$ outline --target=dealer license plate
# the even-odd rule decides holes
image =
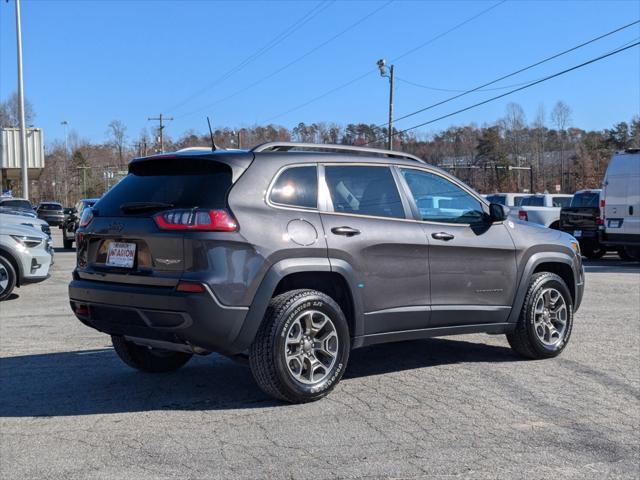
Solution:
[[[124,268],[133,268],[136,249],[136,244],[132,243],[116,242],[109,243],[106,265],[109,266]]]

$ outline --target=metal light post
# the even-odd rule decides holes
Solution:
[[[377,63],[381,76],[389,78],[389,84],[390,88],[389,93],[389,108],[388,131],[388,135],[387,148],[392,151],[393,147],[393,101],[394,79],[394,65],[391,65],[388,72],[387,72],[385,60],[380,58]]]
[[[27,144],[26,139],[25,107],[24,102],[23,67],[22,52],[21,16],[20,11],[20,0],[16,0],[16,26],[17,48],[18,85],[18,97],[19,119],[20,134],[21,154],[21,175],[22,197],[28,199],[29,197],[28,174]]]
[[[60,124],[64,126],[65,138],[65,148],[64,171],[64,178],[65,200],[65,206],[69,207],[68,196],[68,182],[67,184],[68,170],[69,149],[68,142],[68,120],[63,120]]]

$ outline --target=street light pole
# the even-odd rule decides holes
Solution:
[[[68,135],[68,120],[63,120],[60,124],[64,126],[65,138],[65,148],[64,171],[64,177],[65,199],[65,206],[69,206],[68,197],[68,165],[69,156]]]
[[[18,97],[19,119],[20,134],[21,154],[21,177],[22,195],[24,199],[29,199],[28,182],[28,164],[27,153],[26,130],[24,95],[23,72],[22,45],[21,23],[20,0],[16,0],[16,26],[17,48],[18,85]]]
[[[385,59],[380,59],[377,63],[381,76],[389,78],[389,104],[388,127],[388,133],[387,148],[391,151],[393,148],[393,102],[394,80],[394,65],[391,65],[387,74]]]

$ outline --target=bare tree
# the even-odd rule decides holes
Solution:
[[[526,138],[526,120],[524,111],[520,105],[511,101],[506,108],[506,117],[501,121],[504,128],[506,140],[508,144],[509,152],[515,165],[520,167],[524,152],[524,146]],[[519,169],[516,173],[516,185],[519,192],[522,187]]]
[[[561,171],[560,186],[561,184],[561,191],[565,191],[565,179],[564,156],[566,129],[569,125],[571,120],[571,109],[567,104],[562,101],[558,101],[551,112],[551,118],[559,133],[561,142],[560,149]]]
[[[107,134],[109,137],[110,143],[116,151],[118,158],[118,164],[123,166],[124,162],[124,153],[126,137],[126,127],[122,121],[116,120],[112,120],[108,126]]]
[[[19,119],[18,96],[16,92],[15,92],[5,101],[0,102],[0,128],[13,127],[19,127]],[[25,99],[25,121],[27,126],[31,125],[35,117],[34,109],[31,103],[28,99]]]

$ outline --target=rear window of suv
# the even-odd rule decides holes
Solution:
[[[599,192],[582,192],[578,193],[572,198],[570,206],[573,207],[599,207]]]
[[[120,207],[124,203],[137,202],[155,202],[171,204],[173,208],[225,208],[227,194],[232,184],[232,171],[228,165],[209,160],[187,159],[161,159],[140,162],[131,166],[130,173],[111,189],[96,205],[101,216],[125,216]],[[147,210],[143,215],[150,215]]]
[[[44,210],[61,210],[62,208],[63,207],[59,204],[48,203],[46,204],[41,204],[39,207],[39,209]]]
[[[524,198],[520,204],[522,206],[544,206],[544,197],[540,196],[532,196]]]

